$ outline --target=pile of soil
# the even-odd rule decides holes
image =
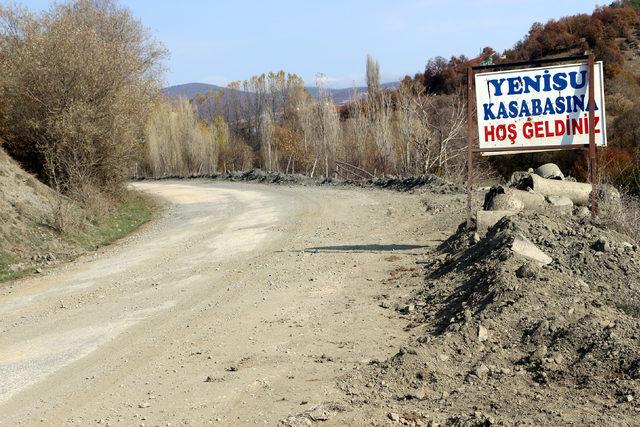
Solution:
[[[407,192],[416,189],[425,189],[442,194],[461,193],[463,188],[436,175],[428,174],[403,178],[392,176],[362,180],[344,180],[335,178],[311,177],[300,174],[288,174],[277,172],[265,172],[258,168],[246,171],[229,172],[211,175],[195,175],[187,178],[205,178],[217,180],[237,182],[255,182],[271,184],[314,186],[322,185],[341,186],[354,186],[366,188],[371,187],[387,189],[396,191]],[[184,178],[169,176],[162,179]]]
[[[502,219],[481,239],[461,228],[433,254],[433,262],[426,269],[426,285],[397,311],[408,320],[413,332],[412,341],[389,360],[376,362],[347,376],[340,384],[356,411],[407,425],[454,425],[475,426],[499,424],[573,425],[635,425],[640,416],[640,251],[627,237],[580,216],[524,212],[516,216]],[[515,253],[511,247],[516,238],[527,238],[554,260],[549,265],[542,266]]]

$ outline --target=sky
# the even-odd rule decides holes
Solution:
[[[225,85],[234,80],[243,80],[263,72],[283,70],[300,75],[307,85],[313,85],[320,74],[324,75],[328,85],[336,89],[363,85],[367,53],[379,61],[382,82],[397,81],[405,75],[421,72],[429,58],[464,54],[473,58],[487,45],[500,52],[511,47],[526,34],[533,23],[578,13],[591,13],[599,2],[588,0],[267,0],[190,0],[170,1],[148,0],[120,0],[120,4],[129,8],[133,13],[171,53],[166,62],[166,85],[173,85],[195,82]],[[48,0],[12,0],[17,4],[36,10],[47,9],[52,2]]]

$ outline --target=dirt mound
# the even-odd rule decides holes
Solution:
[[[461,187],[449,182],[436,175],[430,174],[426,174],[424,175],[404,178],[392,177],[388,177],[380,178],[369,181],[374,186],[383,188],[392,189],[398,191],[409,191],[414,189],[427,187],[433,190],[437,190],[443,194],[455,192],[461,192],[465,190]]]
[[[461,187],[447,181],[439,176],[431,174],[402,178],[390,176],[365,180],[346,180],[334,178],[314,177],[298,174],[289,174],[277,172],[265,172],[258,168],[246,171],[229,172],[211,175],[195,175],[187,178],[206,178],[218,180],[238,182],[256,182],[272,184],[304,185],[309,186],[320,185],[370,187],[388,189],[396,191],[407,192],[416,189],[425,189],[442,194],[460,193],[465,190]],[[184,177],[168,176],[162,179],[178,179]]]
[[[354,404],[387,412],[379,415],[409,425],[427,424],[440,425],[545,424],[634,425],[640,415],[640,345],[640,251],[627,238],[588,220],[570,216],[522,213],[517,216],[501,219],[478,243],[461,228],[449,242],[440,247],[427,271],[426,286],[400,311],[409,321],[416,338],[392,358],[349,376],[341,384]],[[516,241],[532,242],[554,260],[545,267],[516,253]]]

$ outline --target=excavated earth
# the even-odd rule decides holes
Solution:
[[[640,417],[640,250],[628,237],[609,230],[588,218],[549,210],[536,213],[524,213],[501,220],[480,240],[462,227],[429,256],[422,288],[396,310],[404,319],[412,338],[389,359],[370,361],[369,365],[346,375],[340,384],[354,410],[341,420],[352,425],[372,419],[377,424],[477,426],[500,425],[637,425]],[[514,240],[525,237],[554,260],[544,267],[517,254],[511,248]]]

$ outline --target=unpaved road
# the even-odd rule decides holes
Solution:
[[[240,424],[276,424],[278,420],[323,402],[343,402],[345,396],[336,386],[336,378],[372,358],[389,357],[405,339],[402,321],[389,309],[380,307],[380,298],[388,298],[392,305],[421,281],[417,261],[450,231],[425,211],[419,196],[376,190],[264,186],[191,181],[140,182],[134,186],[168,202],[162,216],[120,243],[36,277],[0,285],[0,425],[107,423],[111,425]],[[394,282],[398,271],[416,272]]]

